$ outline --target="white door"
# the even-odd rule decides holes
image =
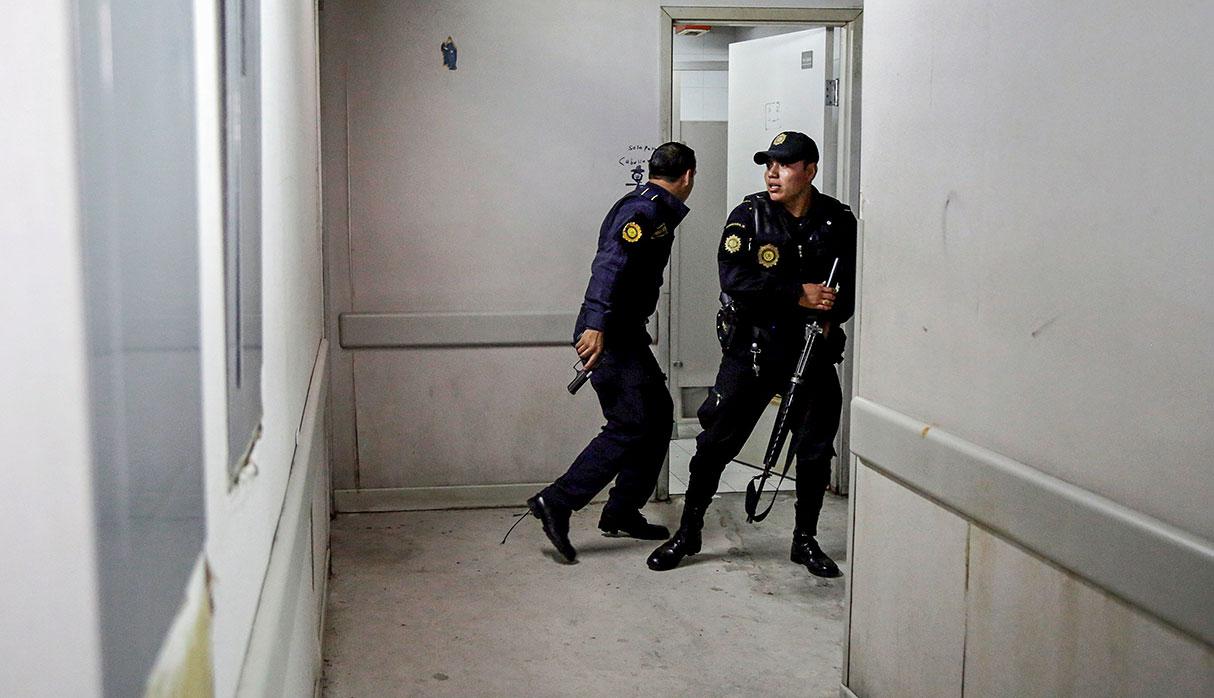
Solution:
[[[718,277],[716,253],[724,220],[728,214],[726,190],[726,170],[727,129],[725,121],[682,121],[680,139],[696,151],[697,171],[695,190],[689,202],[691,211],[681,224],[671,265],[672,304],[670,381],[672,396],[675,400],[678,437],[687,438],[699,433],[695,414],[714,382],[721,356],[715,325],[720,287]]]
[[[728,111],[728,211],[746,195],[763,189],[762,168],[753,163],[753,153],[766,148],[777,133],[793,130],[805,133],[814,139],[825,154],[825,86],[827,59],[827,28],[817,28],[734,43],[729,46]]]
[[[684,225],[673,285],[671,383],[680,410],[678,436],[683,438],[672,445],[670,462],[671,492],[679,493],[686,475],[686,462],[695,445],[686,438],[699,429],[693,417],[697,390],[711,385],[721,351],[715,341],[704,341],[701,335],[712,337],[719,290],[715,262],[715,247],[726,215],[746,195],[763,189],[763,168],[753,162],[753,153],[767,148],[776,134],[793,129],[810,135],[818,143],[824,163],[834,167],[836,139],[829,138],[838,121],[826,105],[826,81],[833,76],[833,38],[828,28],[815,28],[731,43],[729,47],[728,78],[728,123],[725,154],[725,186],[712,195],[725,197],[725,202],[705,204],[699,182],[710,179],[711,155],[701,163],[697,185],[700,208],[716,212],[716,221],[698,221],[705,229],[701,234],[692,215]],[[773,404],[758,424],[736,460],[754,466],[761,466],[777,407]],[[684,140],[707,155],[713,152],[707,146],[714,133],[707,124],[682,122],[681,129]],[[719,491],[741,491],[752,471],[732,465],[723,476]],[[820,175],[817,186],[828,193],[834,193],[833,179],[826,185]],[[704,249],[687,249],[690,243]]]

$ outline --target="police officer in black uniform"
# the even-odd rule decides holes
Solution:
[[[666,143],[655,150],[649,161],[649,180],[618,201],[604,219],[587,289],[574,332],[575,348],[586,369],[592,371],[590,379],[607,422],[598,435],[589,443],[563,476],[528,500],[529,511],[541,521],[545,533],[561,555],[572,563],[577,554],[568,537],[570,513],[581,509],[614,478],[615,482],[598,524],[601,531],[657,541],[670,536],[667,528],[648,523],[640,511],[654,490],[673,427],[673,407],[663,374],[650,348],[652,341],[646,330],[647,318],[654,312],[676,228],[690,210],[684,203],[693,189],[696,162],[692,149],[680,143]]]
[[[705,430],[698,436],[679,531],[650,555],[647,565],[655,571],[674,569],[684,557],[699,552],[704,515],[727,464],[738,454],[772,397],[787,387],[804,341],[804,327],[810,313],[825,321],[829,334],[807,370],[802,386],[809,409],[791,442],[796,447],[796,510],[791,559],[819,577],[839,577],[839,568],[816,543],[818,517],[829,481],[834,438],[840,421],[841,391],[835,365],[841,361],[845,337],[840,325],[853,315],[856,242],[856,219],[847,206],[812,187],[820,154],[813,140],[801,132],[778,133],[767,150],[754,154],[755,163],[766,166],[766,191],[749,195],[729,215],[717,254],[722,292],[737,308],[737,321],[726,339],[716,383],[697,415]],[[835,257],[839,259],[834,289],[824,285]]]

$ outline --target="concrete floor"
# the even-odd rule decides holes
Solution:
[[[673,571],[658,574],[647,569],[644,560],[657,543],[601,536],[596,527],[600,504],[574,515],[571,537],[580,554],[577,565],[559,564],[537,521],[528,517],[504,545],[498,545],[516,511],[484,510],[342,515],[332,525],[332,563],[324,647],[324,695],[339,698],[394,696],[730,696],[751,693],[779,696],[839,696],[844,618],[844,579],[822,580],[787,561],[794,505],[783,493],[771,516],[760,525],[746,524],[741,494],[720,495],[708,513],[704,550]],[[846,499],[827,495],[819,541],[842,566],[845,551]],[[648,519],[675,527],[682,498],[647,506]]]

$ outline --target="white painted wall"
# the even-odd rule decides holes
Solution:
[[[732,27],[717,27],[710,23],[706,23],[713,28],[709,32],[695,36],[681,35],[672,36],[672,53],[675,61],[728,61],[729,43],[737,40],[738,28]]]
[[[709,25],[713,27],[709,32],[695,36],[673,35],[671,47],[675,80],[679,93],[679,117],[681,121],[726,121],[728,117],[728,73],[726,69],[730,43],[737,40],[739,28]],[[706,62],[719,62],[718,68],[710,68]]]
[[[728,70],[676,70],[674,72],[679,85],[680,99],[680,117],[682,121],[728,121]]]
[[[323,335],[319,196],[318,80],[314,2],[270,0],[261,3],[263,262],[264,359],[262,373],[263,433],[251,456],[257,473],[230,490],[227,470],[224,352],[223,278],[219,162],[216,20],[213,3],[197,2],[200,178],[200,216],[204,353],[204,404],[208,535],[206,551],[214,576],[214,647],[216,696],[235,696],[242,672],[258,685],[311,687],[313,676],[300,676],[301,670],[319,671],[319,655],[286,631],[295,626],[277,617],[323,598],[323,574],[319,587],[267,576],[273,553],[297,532],[294,526],[275,535],[281,521],[304,522],[320,540],[327,540],[327,515],[308,517],[316,504],[315,493],[302,486],[288,491],[288,481],[298,476],[327,489],[324,459],[296,460],[297,440],[324,419],[319,408],[304,410]],[[286,657],[251,653],[245,662],[256,623],[282,624],[283,634],[277,638]],[[308,574],[325,561],[312,554],[307,561]]]
[[[987,7],[944,1],[922,5],[880,2],[866,8],[863,167],[863,211],[866,227],[863,364],[858,371],[864,396],[1203,537],[1214,540],[1214,470],[1209,467],[1214,446],[1214,279],[1209,234],[1214,218],[1204,204],[1214,186],[1212,161],[1214,97],[1205,79],[1214,67],[1204,29],[1214,17],[1210,6],[1176,2],[1170,12],[1142,13],[1133,3],[1021,3]]]
[[[871,0],[865,8],[862,216],[865,222],[858,395],[1187,532],[1209,550],[1214,539],[1214,430],[1214,271],[1207,200],[1214,184],[1213,94],[1206,80],[1214,66],[1207,35],[1214,11],[1204,4],[1176,2],[1149,14],[1131,2],[973,4],[948,0],[912,4]],[[860,464],[853,560],[850,684],[859,695],[959,695],[962,689],[985,695],[1197,695],[1214,691],[1214,649],[964,520]],[[916,624],[916,604],[896,605],[880,617],[869,612],[893,589],[908,598],[928,597],[941,612]],[[901,549],[935,550],[944,544],[954,554],[925,573],[916,559],[882,565]],[[965,672],[929,689],[937,661]],[[919,635],[914,643],[891,642],[911,626]],[[937,508],[938,525],[911,515]],[[1136,551],[1124,550],[1125,565],[1135,565]],[[1100,536],[1099,530],[1058,534]]]
[[[99,696],[101,692],[101,659],[87,401],[75,141],[71,2],[58,1],[15,5],[6,9],[0,32],[0,93],[6,96],[0,114],[0,262],[0,325],[5,328],[0,356],[0,443],[6,456],[0,471],[0,547],[6,559],[0,578],[0,694],[28,696]]]

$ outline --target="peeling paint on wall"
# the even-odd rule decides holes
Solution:
[[[201,698],[214,696],[212,671],[213,663],[211,651],[213,606],[211,592],[212,575],[204,556],[200,556],[186,589],[184,602],[170,629],[148,680],[146,695],[150,698]]]

